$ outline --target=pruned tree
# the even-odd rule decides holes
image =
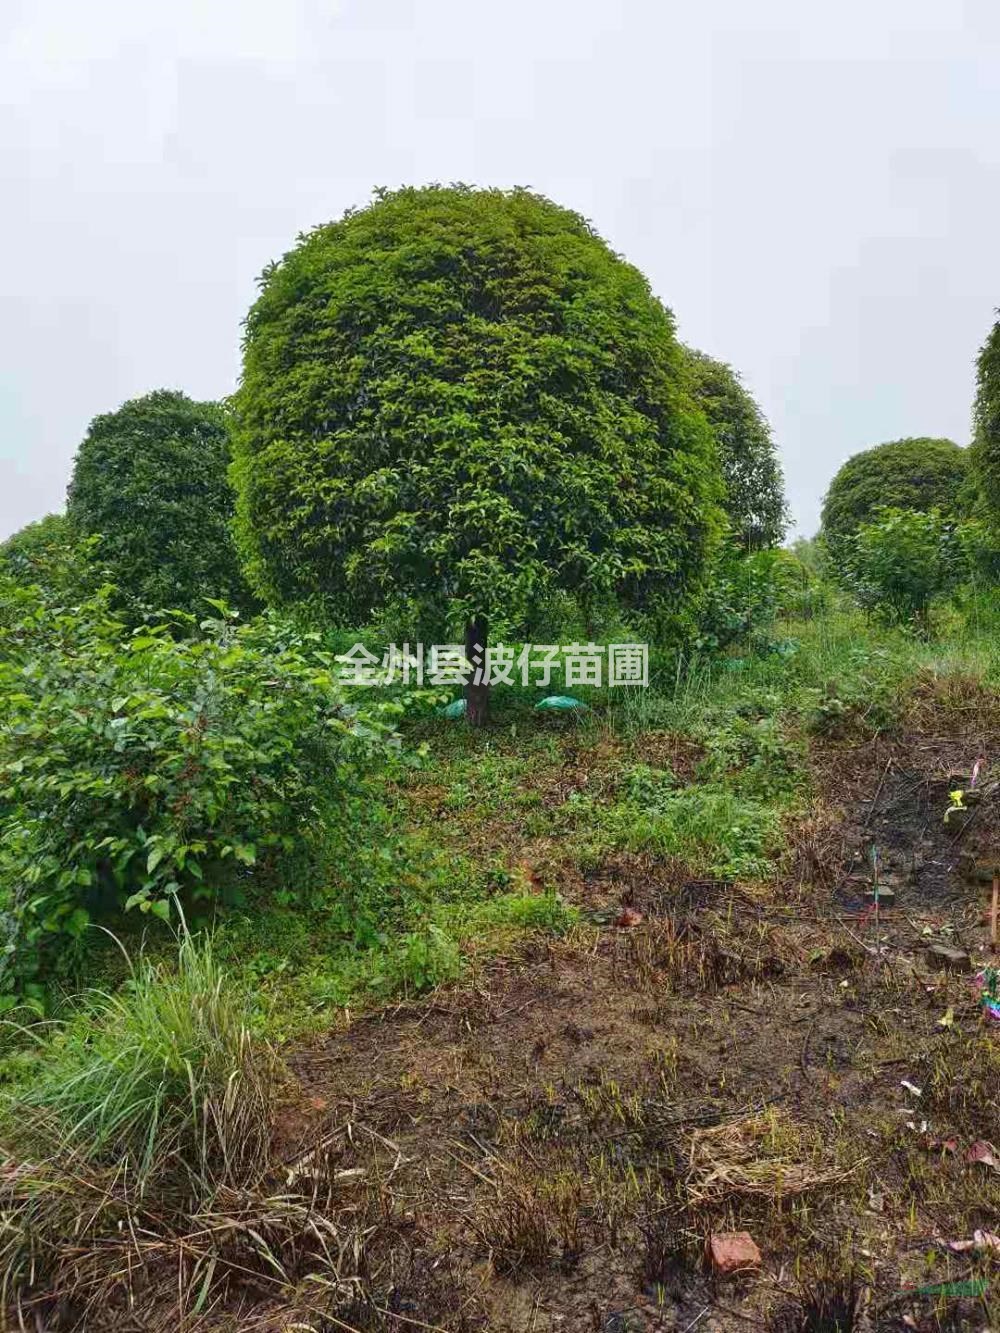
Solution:
[[[709,429],[688,391],[672,319],[638,271],[615,255],[582,218],[529,191],[433,187],[379,193],[371,206],[311,232],[261,279],[261,292],[247,319],[235,446],[239,536],[256,591],[277,603],[310,604],[341,623],[355,624],[373,612],[397,607],[411,623],[463,632],[469,659],[483,661],[490,632],[529,629],[535,612],[556,592],[569,592],[585,607],[612,596],[624,605],[685,605],[701,576],[721,523],[718,476]],[[485,719],[489,682],[472,678],[466,689],[469,721]]]
[[[137,610],[145,607],[206,612],[205,598],[222,599],[238,607],[249,598],[230,530],[235,498],[227,473],[231,462],[229,426],[226,412],[220,404],[194,402],[183,393],[161,390],[125,403],[117,411],[96,417],[79,449],[68,493],[67,516],[74,529],[82,535],[100,537],[99,556],[128,602]]]
[[[881,507],[925,513],[935,508],[946,518],[961,513],[968,470],[968,452],[948,439],[917,437],[888,442],[852,456],[839,470],[829,486],[822,509],[822,534],[835,563],[843,564],[845,543],[862,525],[872,521]]]

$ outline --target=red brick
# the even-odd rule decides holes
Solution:
[[[712,1269],[718,1274],[730,1274],[739,1270],[761,1266],[762,1256],[751,1235],[745,1231],[718,1233],[710,1236],[708,1244],[708,1257]]]

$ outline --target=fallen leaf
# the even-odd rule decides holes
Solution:
[[[997,1157],[995,1148],[986,1141],[978,1140],[970,1146],[965,1155],[965,1161],[969,1164],[981,1164],[995,1170],[1000,1170],[1000,1161]]]
[[[643,912],[631,907],[626,907],[617,919],[615,925],[620,928],[634,928],[643,922]]]
[[[949,1029],[954,1026],[954,1011],[953,1007],[949,1006],[942,1017],[938,1021],[937,1026],[943,1028]]]

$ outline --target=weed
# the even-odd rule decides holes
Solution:
[[[813,1275],[800,1278],[795,1295],[772,1313],[767,1325],[768,1333],[853,1333],[863,1325],[863,1289],[858,1271],[852,1263],[847,1265],[820,1265]]]
[[[571,1161],[549,1163],[546,1170],[540,1169],[537,1161],[526,1159],[504,1163],[498,1173],[494,1196],[482,1202],[472,1225],[474,1230],[488,1250],[493,1268],[499,1274],[514,1276],[525,1271],[537,1271],[554,1262],[570,1265],[578,1259],[583,1247],[583,1218],[585,1182]]]

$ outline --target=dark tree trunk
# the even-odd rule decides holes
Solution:
[[[489,706],[489,684],[485,681],[486,667],[487,623],[484,617],[474,617],[467,622],[465,632],[465,657],[473,667],[465,686],[466,715],[469,726],[480,727],[487,721]]]

